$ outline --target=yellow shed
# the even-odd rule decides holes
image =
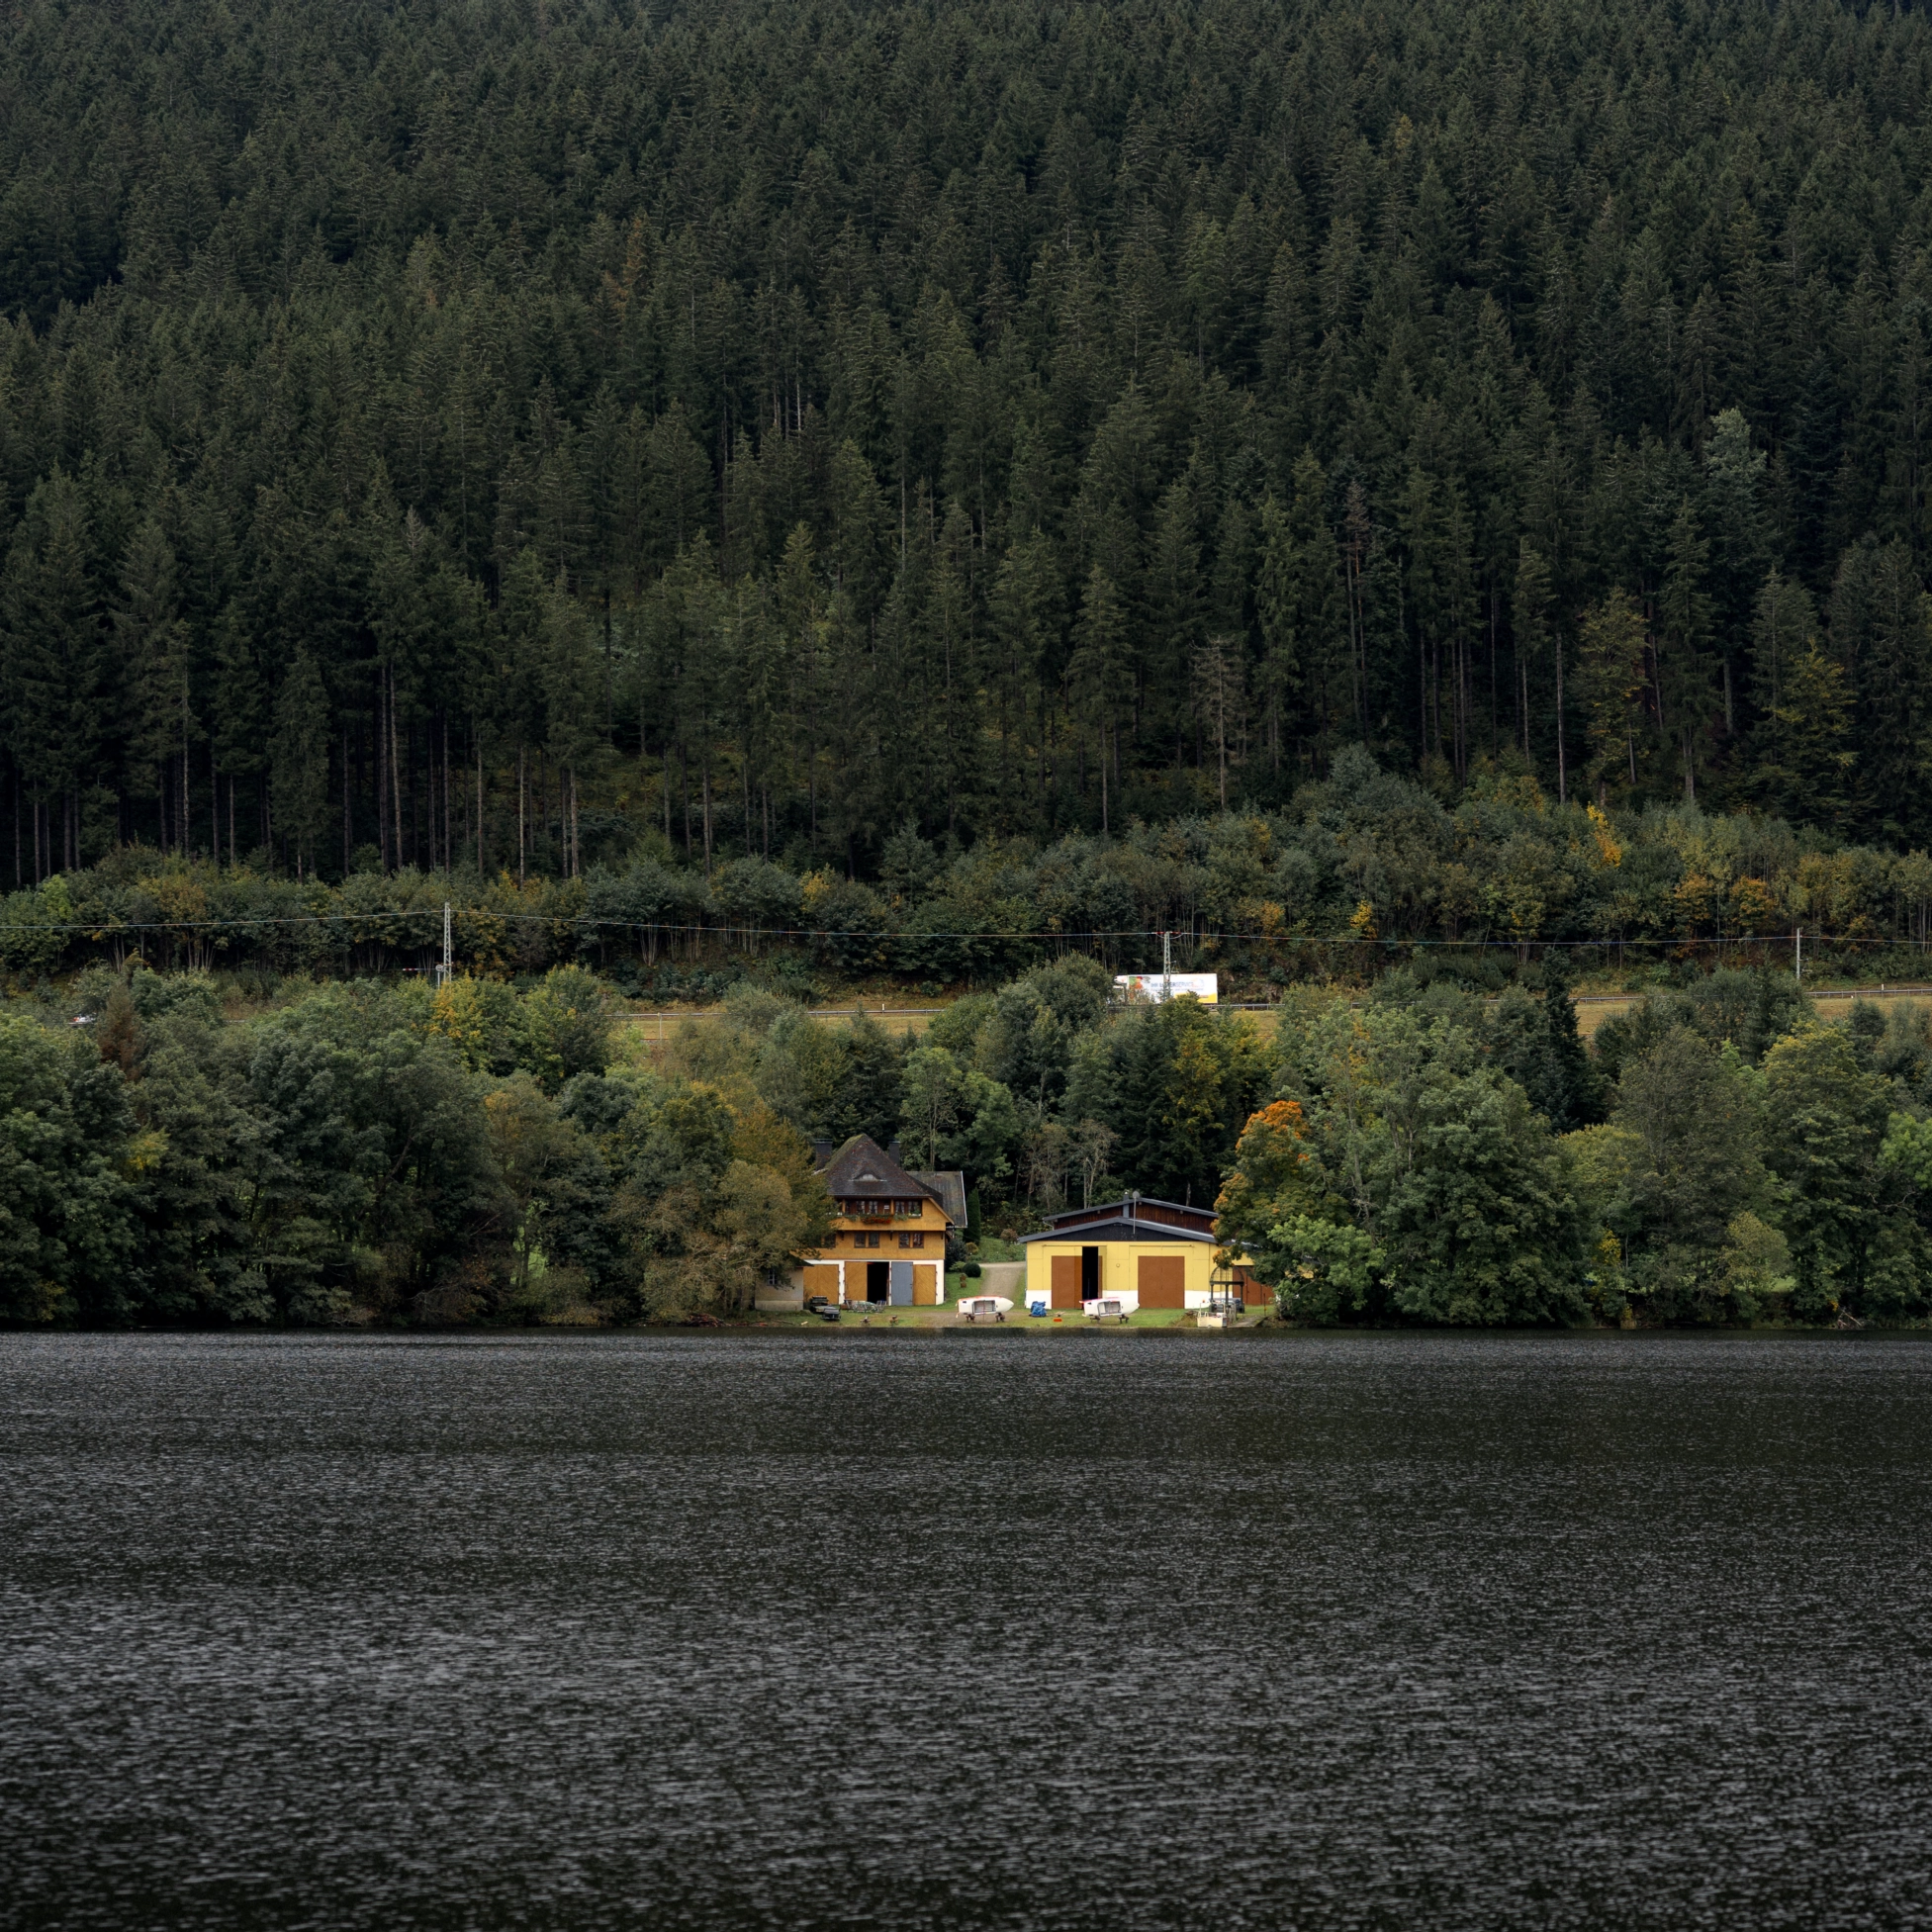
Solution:
[[[1212,1299],[1217,1243],[1213,1211],[1131,1195],[1120,1200],[1051,1216],[1047,1231],[1024,1238],[1027,1259],[1025,1305],[1071,1311],[1099,1298],[1119,1299],[1125,1308],[1177,1310],[1206,1307]],[[1232,1269],[1245,1305],[1270,1305],[1274,1296],[1240,1258]]]

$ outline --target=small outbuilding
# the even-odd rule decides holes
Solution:
[[[1197,1309],[1230,1292],[1225,1279],[1217,1292],[1215,1216],[1212,1211],[1131,1194],[1119,1200],[1051,1215],[1046,1231],[1023,1238],[1027,1253],[1024,1305],[1070,1312],[1099,1299],[1120,1300],[1126,1309]],[[1273,1293],[1256,1279],[1244,1258],[1237,1256],[1224,1272],[1244,1305],[1272,1305]]]

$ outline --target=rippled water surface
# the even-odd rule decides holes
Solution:
[[[1929,1921],[1932,1349],[1908,1338],[846,1336],[428,1338],[0,1337],[0,1921],[15,1927],[1897,1926]]]

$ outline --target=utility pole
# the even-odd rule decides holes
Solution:
[[[445,901],[443,909],[442,956],[438,973],[438,987],[449,985],[453,970],[452,926],[452,908],[450,902]]]
[[[1802,928],[1796,930],[1794,937],[1794,977],[1801,985],[1802,969]]]
[[[1162,1003],[1170,1002],[1172,997],[1171,980],[1172,973],[1171,961],[1171,931],[1161,932],[1163,961],[1162,969]]]

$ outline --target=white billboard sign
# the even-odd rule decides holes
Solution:
[[[1191,995],[1207,1005],[1218,1002],[1218,975],[1214,973],[1167,973],[1153,971],[1140,973],[1115,975],[1117,998],[1129,1002],[1159,1002],[1168,998]]]

